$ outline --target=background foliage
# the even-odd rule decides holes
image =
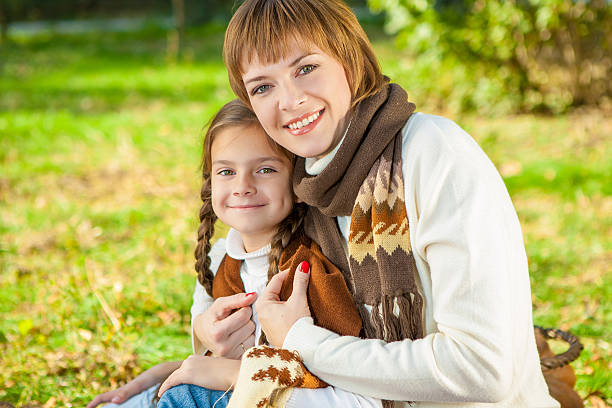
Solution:
[[[199,205],[201,128],[215,110],[232,97],[220,56],[225,21],[187,25],[180,55],[173,50],[171,28],[152,22],[130,30],[91,30],[91,25],[75,22],[83,30],[70,34],[46,27],[34,30],[9,29],[9,40],[0,45],[0,367],[0,400],[19,406],[82,406],[96,394],[117,386],[159,361],[184,358],[189,352],[189,309],[194,278],[193,256]],[[579,394],[593,407],[612,402],[612,330],[612,162],[612,119],[597,103],[559,115],[513,114],[490,118],[479,111],[453,115],[453,119],[472,134],[498,167],[509,189],[521,220],[530,264],[535,323],[570,330],[581,338],[586,347],[576,364]],[[397,48],[395,38],[384,34],[375,17],[359,9],[385,71],[409,91],[421,111],[441,113],[478,106],[463,102],[452,89],[465,86],[462,81],[452,82],[457,66],[442,64],[433,72],[417,61],[413,49]],[[498,97],[501,101],[514,98],[501,86]]]
[[[587,104],[610,107],[612,100],[612,2],[604,0],[368,0],[372,8],[385,13],[387,31],[397,34],[397,45],[411,53],[405,69],[407,75],[419,84],[416,94],[417,99],[424,96],[437,98],[437,105],[444,106],[450,104],[454,110],[477,110],[481,112],[498,113],[517,111],[533,111],[564,112],[569,108]]]

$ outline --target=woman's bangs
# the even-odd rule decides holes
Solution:
[[[300,16],[300,10],[295,10],[284,7],[279,10],[273,8],[257,15],[257,19],[253,14],[245,21],[244,30],[238,35],[233,44],[236,48],[233,53],[240,63],[241,67],[252,62],[255,58],[261,63],[268,64],[277,62],[285,57],[297,46],[308,48],[314,45],[325,51],[329,49],[325,31],[320,22],[311,15]]]

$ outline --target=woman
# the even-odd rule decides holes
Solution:
[[[343,271],[363,318],[365,338],[340,336],[314,325],[303,303],[279,302],[272,283],[257,302],[258,317],[269,341],[299,352],[307,368],[329,384],[353,393],[398,402],[394,406],[423,406],[558,407],[549,395],[539,365],[533,332],[527,263],[519,222],[505,187],[494,166],[469,135],[448,119],[417,113],[403,90],[383,77],[368,40],[352,12],[337,0],[246,0],[236,12],[225,33],[224,56],[232,88],[237,96],[252,107],[264,129],[276,142],[302,158],[295,165],[294,186],[297,196],[312,207],[306,223],[307,232]],[[248,319],[230,319],[229,311],[246,306],[229,301],[217,302],[194,319],[194,330],[209,350],[235,352],[241,344],[236,341],[245,326]],[[300,390],[291,397],[298,403],[314,390]]]

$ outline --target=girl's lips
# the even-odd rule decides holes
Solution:
[[[325,109],[323,109],[319,111],[319,116],[314,121],[309,124],[298,129],[290,129],[287,125],[282,127],[287,129],[291,134],[295,136],[302,135],[309,132],[316,127],[324,113],[325,113]],[[306,117],[309,115],[305,115]]]
[[[259,208],[264,206],[264,204],[255,204],[251,205],[246,205],[228,206],[233,209],[243,210],[248,209]]]

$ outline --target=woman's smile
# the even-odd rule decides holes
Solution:
[[[292,135],[300,135],[305,134],[309,132],[316,127],[319,122],[321,117],[326,109],[322,109],[314,113],[306,114],[301,116],[293,120],[283,127],[287,128]]]

